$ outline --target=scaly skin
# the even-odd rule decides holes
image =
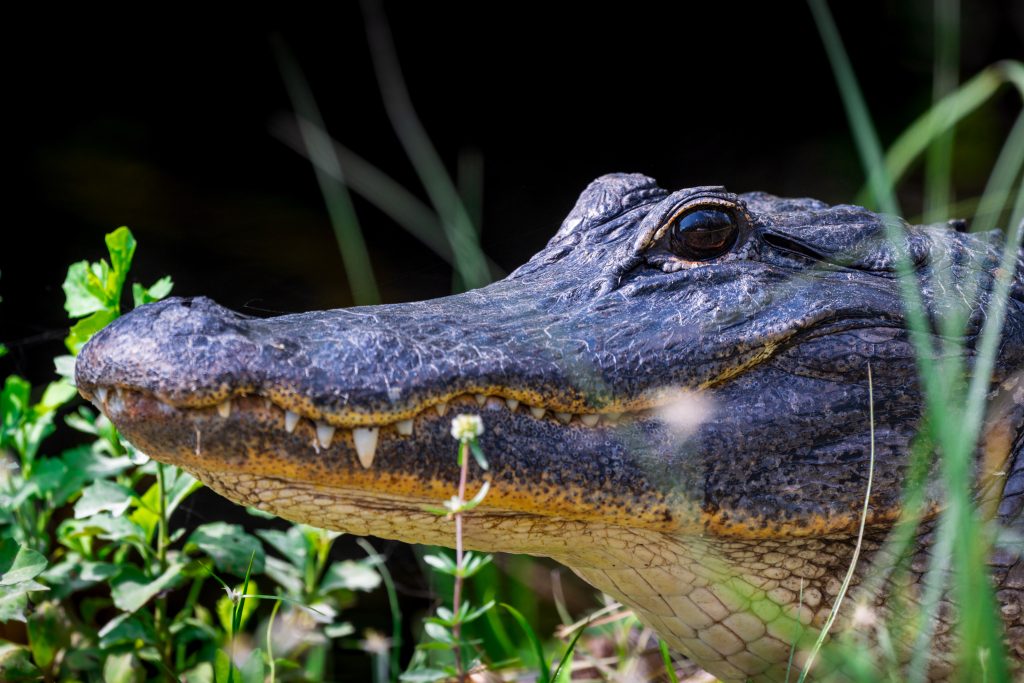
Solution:
[[[451,527],[422,508],[452,494],[457,476],[448,426],[452,413],[478,412],[486,425],[481,441],[493,467],[474,476],[492,481],[491,492],[465,525],[469,547],[550,556],[631,607],[670,644],[724,680],[781,680],[800,624],[823,624],[851,559],[868,473],[869,436],[867,362],[873,370],[876,458],[864,553],[837,628],[849,626],[857,602],[884,614],[889,583],[872,590],[870,569],[900,509],[910,446],[923,410],[890,247],[880,217],[861,208],[700,188],[669,193],[642,175],[603,176],[589,186],[548,246],[504,281],[464,294],[431,301],[254,319],[231,312],[206,299],[173,299],[139,308],[98,333],[79,355],[76,382],[134,444],[156,459],[182,466],[232,500],[325,528],[421,543],[452,544]],[[977,466],[986,505],[1003,523],[1019,529],[1024,497],[1024,264],[1019,259],[994,376],[985,445]],[[999,255],[994,235],[969,235],[941,226],[907,226],[906,248],[922,278],[924,304],[932,316],[971,292],[967,274],[980,272],[964,349],[970,362]],[[719,208],[749,227],[731,250],[701,262],[685,261],[672,253],[669,227],[683,208]],[[1011,646],[1022,656],[1024,564],[1000,554],[991,562]],[[918,581],[930,545],[926,522],[909,576]],[[936,638],[940,651],[952,649],[944,620]],[[949,668],[939,657],[931,675],[942,678]],[[942,501],[928,500],[933,515]]]

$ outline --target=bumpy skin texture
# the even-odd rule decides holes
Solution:
[[[701,187],[670,193],[645,176],[616,174],[592,182],[547,247],[505,280],[465,294],[430,301],[256,319],[229,311],[204,298],[176,299],[141,307],[100,332],[81,352],[76,372],[80,392],[98,403],[127,437],[156,459],[182,465],[229,498],[324,527],[417,542],[452,543],[450,525],[421,510],[426,503],[451,495],[457,477],[446,411],[482,413],[486,430],[480,441],[491,460],[491,492],[466,525],[470,546],[551,556],[632,607],[673,646],[725,680],[783,678],[796,626],[824,621],[850,560],[868,473],[869,436],[867,363],[873,371],[876,455],[866,551],[858,567],[869,567],[899,510],[909,448],[919,426],[922,405],[895,272],[896,258],[880,216],[858,207]],[[1020,529],[1024,493],[1024,262],[1018,259],[994,380],[986,443],[979,467],[993,511],[1006,524]],[[969,235],[939,226],[906,226],[905,247],[922,280],[924,305],[933,317],[949,302],[974,296],[965,352],[970,356],[985,313],[998,257],[998,235]],[[749,222],[748,238],[719,258],[692,264],[672,256],[662,229],[682,205],[726,207]],[[993,571],[1013,647],[1024,646],[1024,569],[1014,557],[995,557]],[[861,599],[884,611],[885,584]],[[854,585],[871,583],[862,569]],[[366,435],[376,442],[367,459]],[[917,553],[927,556],[926,534]]]

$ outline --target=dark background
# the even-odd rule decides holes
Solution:
[[[340,3],[329,12],[310,9],[221,20],[206,16],[152,17],[122,26],[74,24],[62,29],[10,23],[5,40],[7,113],[14,116],[6,129],[7,207],[0,257],[0,340],[12,349],[0,363],[0,377],[17,371],[39,385],[49,380],[66,331],[60,286],[70,261],[104,256],[102,234],[129,224],[140,243],[131,279],[147,283],[170,273],[178,295],[209,295],[228,306],[257,315],[350,305],[351,299],[334,237],[310,164],[270,134],[270,122],[291,109],[270,42],[276,34],[293,51],[312,88],[331,134],[423,197],[382,106],[358,3]],[[805,3],[624,3],[617,5],[542,3],[389,3],[385,6],[414,105],[450,170],[463,150],[484,158],[483,249],[508,273],[544,245],[589,180],[609,171],[643,171],[670,188],[707,184],[840,201],[852,201],[863,180],[833,76]],[[884,143],[890,141],[929,104],[933,34],[930,2],[834,2],[832,8]],[[370,205],[355,201],[385,302],[446,295],[453,281],[447,265]],[[1024,2],[1007,0],[963,3],[961,74],[967,78],[996,59],[1024,57]],[[957,131],[956,179],[961,196],[977,195],[1020,105],[1009,89]],[[901,193],[909,217],[920,211],[919,178],[912,178]],[[203,518],[221,516],[213,495],[201,500]]]

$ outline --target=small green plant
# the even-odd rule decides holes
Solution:
[[[463,414],[455,417],[451,424],[451,434],[458,442],[457,459],[460,473],[457,492],[439,508],[429,508],[430,512],[454,520],[456,546],[454,559],[444,552],[425,555],[423,559],[435,571],[453,578],[452,607],[438,606],[435,615],[424,620],[424,633],[431,639],[417,646],[421,652],[452,650],[453,665],[439,664],[422,657],[415,660],[411,669],[401,676],[401,680],[415,683],[442,680],[454,676],[461,683],[466,680],[467,671],[476,665],[473,661],[467,668],[466,653],[471,653],[481,641],[463,638],[463,627],[485,615],[496,604],[493,600],[476,607],[463,597],[465,581],[477,574],[493,560],[492,555],[464,551],[463,544],[464,515],[480,505],[489,490],[489,482],[485,482],[471,499],[465,499],[471,452],[481,470],[488,470],[487,460],[478,442],[478,436],[484,431],[480,416]]]
[[[0,641],[0,680],[101,680],[117,683],[154,680],[235,682],[321,680],[326,676],[329,643],[352,633],[352,626],[336,618],[358,591],[373,590],[380,582],[375,559],[331,563],[329,553],[336,534],[301,526],[246,532],[241,526],[217,522],[199,525],[190,532],[170,526],[171,516],[202,486],[186,472],[152,461],[120,438],[112,423],[88,406],[71,406],[77,392],[73,384],[74,357],[93,334],[120,315],[136,242],[127,227],[105,236],[110,259],[72,264],[64,284],[67,314],[77,319],[65,342],[71,354],[54,359],[59,378],[38,390],[20,376],[6,377],[0,399],[0,622],[24,621],[24,638]],[[171,292],[171,278],[162,278],[149,287],[132,284],[134,306],[155,302]],[[57,454],[46,453],[51,435],[66,429],[80,433],[82,442]],[[253,645],[260,630],[265,632],[266,651]],[[269,600],[266,620],[260,620],[260,598]],[[260,594],[256,582],[274,586],[273,591]],[[225,589],[221,596],[213,584],[206,590],[210,577]]]

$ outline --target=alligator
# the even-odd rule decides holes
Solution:
[[[470,490],[488,480],[490,493],[465,521],[467,547],[551,557],[622,602],[671,646],[722,680],[785,680],[796,631],[823,625],[853,559],[861,522],[864,528],[859,560],[834,632],[889,615],[890,580],[857,599],[904,509],[901,494],[922,422],[923,399],[898,276],[901,249],[920,277],[924,310],[936,320],[950,301],[974,297],[961,352],[969,365],[990,298],[1001,249],[996,235],[967,234],[960,224],[914,225],[855,206],[699,187],[670,192],[642,174],[612,174],[591,182],[546,248],[505,279],[480,289],[434,300],[257,318],[230,311],[205,298],[175,298],[139,307],[96,334],[77,357],[76,384],[139,449],[160,461],[181,466],[230,500],[319,527],[416,543],[453,545],[452,524],[426,510],[452,495],[458,475],[450,422],[454,414],[479,414],[485,428],[479,440],[491,468],[473,469]],[[1024,523],[1024,259],[1018,253],[976,469],[993,517],[1015,530]],[[990,564],[1010,648],[1017,659],[1024,654],[1024,561],[997,549]],[[932,538],[929,523],[942,507],[941,495],[929,485],[902,604],[913,604]],[[936,653],[929,676],[949,676],[953,610],[942,610],[934,632]],[[887,219],[904,228],[902,243],[886,239]],[[870,474],[870,505],[863,512]]]

